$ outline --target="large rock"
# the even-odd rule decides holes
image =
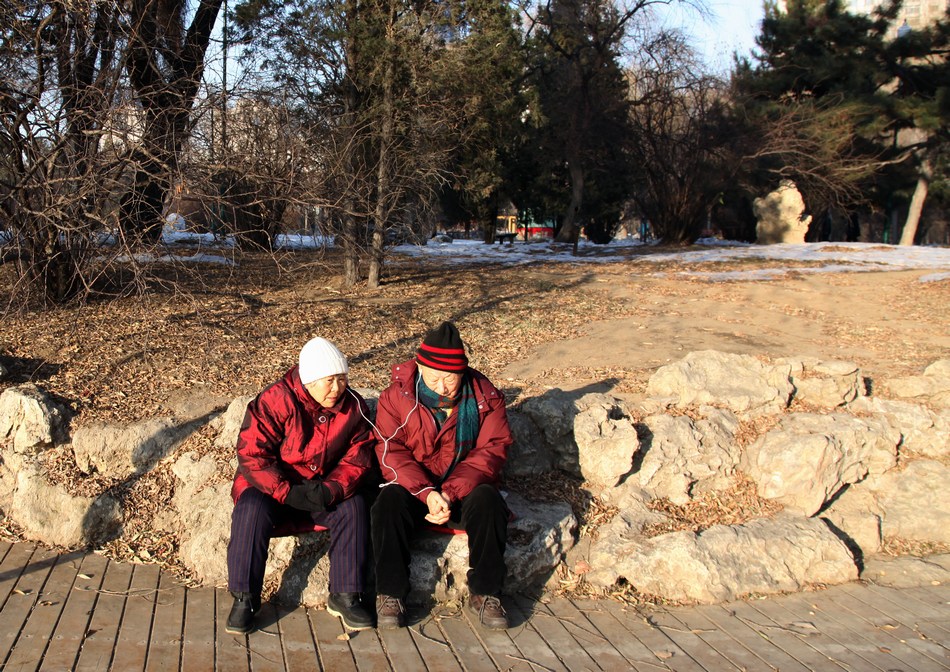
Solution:
[[[599,541],[592,545],[589,562],[592,568],[587,577],[594,586],[609,587],[621,577],[642,592],[672,600],[714,603],[732,600],[752,593],[769,594],[799,590],[811,584],[838,584],[856,579],[858,574],[853,558],[846,546],[821,520],[781,514],[773,519],[758,519],[742,525],[712,527],[698,534],[683,531],[645,539],[625,534],[623,523],[601,531]]]
[[[612,403],[610,405],[600,404],[593,405],[578,414],[574,422],[574,437],[578,450],[579,469],[581,475],[596,492],[617,485],[620,479],[631,471],[634,457],[640,446],[637,431],[631,418],[621,405]]]
[[[34,452],[64,442],[66,438],[66,418],[64,410],[43,391],[32,383],[5,389],[0,396],[0,442],[9,441],[16,452]]]
[[[765,198],[756,198],[753,202],[753,210],[757,219],[756,232],[756,243],[761,244],[803,244],[811,221],[811,216],[803,216],[805,209],[804,201],[794,182],[787,180],[782,180],[778,189],[770,193]]]
[[[654,497],[664,497],[676,504],[685,504],[694,497],[709,491],[727,489],[731,484],[738,458],[735,436],[739,421],[732,412],[704,407],[707,418],[695,420],[687,416],[654,415],[642,420],[648,431],[644,444],[644,453],[637,475],[640,486]]]
[[[866,557],[879,551],[882,545],[882,521],[884,513],[871,490],[863,482],[846,487],[820,515],[824,519],[849,540],[851,544],[859,549],[862,556]]]
[[[103,543],[114,538],[120,533],[122,525],[122,511],[117,501],[107,493],[94,498],[70,495],[62,486],[49,483],[36,463],[24,459],[17,467],[15,490],[12,495],[12,502],[6,514],[22,528],[24,536],[52,546],[63,546],[73,548]]]
[[[118,425],[103,423],[95,423],[80,428],[74,433],[72,446],[78,468],[86,474],[96,472],[109,479],[123,480],[133,475],[145,473],[181,443],[204,423],[202,418],[185,422],[173,417],[147,419],[130,425]]]
[[[859,418],[842,413],[825,415],[805,413],[785,415],[776,427],[750,445],[742,455],[741,464],[744,471],[756,482],[759,496],[779,501],[788,509],[810,516],[817,512],[845,484],[858,482],[869,474],[881,474],[895,465],[899,433],[883,421],[875,418]]]
[[[886,386],[891,395],[904,398],[912,398],[927,399],[937,396],[946,397],[950,392],[950,359],[944,359],[933,362],[925,369],[922,375],[891,379],[886,382]]]
[[[658,369],[649,380],[646,391],[648,396],[664,400],[674,406],[709,405],[726,408],[740,415],[753,416],[781,412],[787,407],[794,389],[789,378],[791,371],[789,364],[767,365],[750,356],[725,353],[714,351],[700,351],[690,353],[680,361]]]
[[[845,405],[866,394],[866,387],[860,369],[853,362],[833,361],[823,361],[816,358],[785,358],[776,360],[776,363],[787,363],[791,369],[790,379],[794,388],[794,398],[799,401],[817,406],[833,408]]]
[[[947,485],[950,481],[950,466],[931,460],[920,460],[909,463],[902,471],[894,470],[872,480],[866,485],[874,491],[877,501],[883,512],[882,532],[884,537],[939,543],[950,543],[950,499],[947,495]]]
[[[528,416],[538,430],[537,438],[542,442],[541,450],[549,450],[555,466],[580,476],[582,475],[578,447],[574,435],[576,417],[593,406],[600,406],[608,409],[608,416],[612,418],[626,418],[630,415],[622,401],[603,393],[582,393],[565,391],[555,388],[539,396],[526,399],[518,410]]]
[[[254,399],[256,395],[246,395],[237,398],[232,401],[224,412],[211,421],[210,425],[216,436],[214,443],[215,447],[228,450],[234,450],[249,402]]]
[[[555,461],[552,452],[542,437],[541,431],[529,416],[516,410],[509,410],[507,415],[512,435],[513,442],[508,451],[508,458],[505,464],[504,473],[505,477],[535,476],[549,471],[554,468]]]
[[[939,458],[950,455],[950,411],[946,410],[935,412],[920,404],[907,401],[897,401],[878,398],[863,397],[858,399],[849,406],[850,411],[880,418],[901,435],[901,452],[910,451],[926,457]]]

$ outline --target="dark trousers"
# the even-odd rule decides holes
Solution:
[[[483,484],[477,487],[460,502],[453,503],[450,523],[464,529],[468,536],[469,556],[468,586],[471,593],[482,595],[500,595],[507,570],[504,558],[507,536],[508,511],[503,498],[495,487]],[[401,486],[394,484],[382,488],[371,510],[371,534],[375,561],[377,593],[405,599],[410,589],[409,572],[410,554],[409,544],[413,533],[427,522],[423,518],[428,512],[427,506]]]
[[[329,511],[312,514],[292,508],[251,487],[244,491],[235,505],[232,515],[231,536],[228,548],[228,589],[233,592],[247,592],[259,596],[262,590],[269,543],[278,524],[295,519],[302,523],[311,522],[328,528],[330,535],[329,557],[330,561],[329,586],[330,593],[363,592],[368,546],[368,518],[365,500],[357,494],[336,505]]]

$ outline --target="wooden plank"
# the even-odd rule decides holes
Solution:
[[[277,623],[279,630],[285,664],[287,672],[310,672],[315,669],[320,669],[320,663],[316,643],[314,639],[306,609],[302,607],[291,608],[281,605],[276,605]]]
[[[780,613],[784,611],[786,620],[784,625],[798,627],[813,633],[808,636],[809,644],[820,648],[835,660],[841,661],[852,669],[865,670],[879,670],[886,672],[895,661],[891,657],[889,666],[881,661],[881,655],[859,641],[854,641],[854,636],[846,634],[825,616],[814,601],[814,594],[807,597],[791,594],[767,601]]]
[[[430,616],[416,623],[408,623],[406,628],[400,630],[404,630],[410,634],[413,642],[429,670],[438,671],[462,670],[461,662],[457,659],[449,643],[435,621]],[[386,638],[389,631],[379,629],[379,633],[384,642],[384,647],[387,642]]]
[[[743,625],[721,617],[724,613],[717,605],[702,605],[697,607],[668,609],[667,613],[681,623],[684,629],[696,635],[723,658],[740,670],[761,668],[768,664],[744,646],[732,635],[731,630],[738,630],[737,625]],[[720,623],[713,622],[710,617],[718,614],[720,618]]]
[[[788,653],[778,644],[772,641],[771,637],[756,629],[748,622],[739,616],[734,607],[736,603],[731,603],[726,605],[715,605],[703,608],[702,614],[712,625],[726,633],[740,645],[744,647],[771,669],[779,669],[783,672],[808,672],[815,667],[808,667]],[[760,663],[751,667],[762,667]]]
[[[622,669],[630,664],[624,657],[612,644],[588,619],[572,602],[563,598],[555,598],[546,603],[547,608],[553,616],[600,668],[605,670]]]
[[[511,637],[511,633],[519,630],[517,615],[510,609],[512,600],[506,597],[502,601],[503,606],[508,614],[510,627],[506,630],[491,630],[481,627],[477,622],[476,616],[467,609],[463,609],[461,613],[486,650],[492,657],[495,665],[500,669],[521,672],[532,672],[536,669],[523,654]]]
[[[449,644],[454,654],[467,672],[496,672],[498,668],[471,625],[462,615],[460,607],[455,609],[450,613],[444,609],[437,614],[434,619]]]
[[[6,669],[37,669],[48,646],[64,608],[82,559],[82,553],[75,552],[56,556],[56,562],[39,591],[34,606],[20,632],[15,647],[6,661]]]
[[[0,669],[14,648],[20,636],[20,632],[38,601],[40,592],[49,574],[56,562],[57,554],[46,549],[36,548],[31,551],[14,583],[0,612]],[[8,570],[12,579],[16,570]]]
[[[511,626],[508,631],[509,636],[521,652],[524,659],[550,670],[563,670],[567,669],[557,655],[549,646],[533,626],[530,620],[531,611],[525,612],[515,600],[510,600],[506,606]]]
[[[409,628],[401,628],[377,630],[377,635],[392,668],[398,672],[405,670],[425,670],[427,661],[418,649]],[[443,669],[441,666],[433,669]],[[455,669],[459,669],[456,663]]]
[[[65,670],[73,670],[84,640],[87,633],[98,594],[98,589],[102,586],[108,561],[105,557],[88,552],[83,558],[74,582],[67,597],[65,606],[40,667],[40,671]]]
[[[340,637],[346,633],[343,626],[339,619],[329,614],[323,609],[308,610],[313,634],[317,644],[320,658],[321,668],[331,672],[357,670],[354,654],[350,647],[350,640]]]
[[[872,584],[865,587],[867,593],[881,599],[877,604],[887,605],[887,613],[892,614],[909,624],[918,620],[939,621],[947,618],[946,608],[941,609],[938,605],[922,602],[914,597],[914,589],[897,589]]]
[[[630,668],[636,670],[665,670],[669,669],[656,655],[618,621],[605,607],[602,601],[590,599],[573,599],[573,604],[586,618],[598,632],[602,634],[613,647],[624,656]]]
[[[276,623],[277,615],[275,606],[269,602],[265,602],[256,616],[256,627],[247,636],[247,642],[250,655],[251,669],[255,672],[284,672],[283,652],[279,636],[279,629]]]
[[[875,621],[881,622],[883,615],[864,604],[852,595],[845,593],[837,593],[830,596],[838,608],[832,614],[841,621],[839,614],[847,614],[850,618],[859,620],[881,646],[885,646],[893,650],[895,656],[909,665],[918,672],[929,670],[945,669],[941,659],[946,659],[948,651],[935,643],[922,638],[915,632],[902,624],[883,623],[878,626]]]
[[[108,669],[111,661],[134,568],[131,564],[109,562],[106,566],[101,587],[97,591],[93,613],[82,646],[78,662],[75,669],[79,672],[97,672]]]
[[[704,669],[719,672],[724,672],[739,669],[733,663],[724,657],[688,627],[684,627],[672,614],[672,610],[664,609],[658,609],[649,615],[649,621],[661,630]]]
[[[311,624],[317,643],[323,668],[334,672],[338,670],[388,670],[392,669],[381,642],[375,630],[347,631],[341,620],[322,609],[310,610]]]
[[[213,588],[190,588],[185,591],[185,610],[181,659],[181,670],[189,672],[215,672],[215,592]]]
[[[160,571],[158,565],[134,564],[131,582],[116,642],[113,661],[121,662],[123,669],[134,670],[141,670],[145,667],[156,599],[158,594]]]
[[[604,607],[655,656],[658,662],[677,672],[695,672],[703,670],[702,666],[665,633],[659,628],[652,624],[648,617],[656,611],[648,607],[637,609],[607,600]]]
[[[157,595],[146,664],[146,672],[177,672],[180,666],[183,628],[185,611],[185,589],[169,572],[163,572],[160,577],[159,590]]]
[[[727,616],[742,623],[764,642],[763,659],[782,670],[794,670],[801,666],[808,670],[833,670],[840,672],[844,669],[815,648],[809,646],[804,636],[790,630],[754,608],[746,601],[736,601],[720,607]]]
[[[225,631],[226,622],[233,602],[231,595],[225,590],[216,588],[215,593],[216,618],[215,631],[216,640],[215,655],[215,669],[221,672],[234,672],[246,671],[250,669],[249,654],[246,636],[230,634]]]
[[[517,597],[515,601],[525,614],[530,616],[532,626],[567,668],[571,670],[596,670],[600,669],[596,662],[568,631],[546,604],[524,597]]]
[[[877,586],[864,586],[855,583],[845,585],[840,587],[840,592],[850,595],[880,612],[887,615],[887,618],[903,624],[913,630],[922,632],[920,625],[929,621],[913,610],[915,605],[906,603],[897,598],[894,593],[877,590]],[[926,635],[938,642],[950,641],[950,634],[938,626],[936,629]],[[895,602],[892,598],[899,600]]]

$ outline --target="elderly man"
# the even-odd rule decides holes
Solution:
[[[494,630],[508,628],[507,614],[498,599],[507,573],[504,557],[507,535],[508,510],[497,486],[512,441],[502,393],[482,374],[469,367],[462,340],[454,324],[445,322],[427,334],[413,359],[393,366],[391,385],[379,397],[376,420],[377,442],[376,450],[385,482],[371,511],[371,534],[375,560],[377,596],[377,626],[391,629],[405,625],[405,599],[409,591],[410,536],[423,522],[460,527],[468,534],[470,568],[468,574],[469,608],[483,625]]]
[[[366,403],[358,394],[347,388],[348,364],[341,352],[325,338],[314,338],[305,344],[294,367],[249,403],[237,443],[238,467],[232,490],[235,506],[232,515],[231,537],[228,549],[228,584],[234,600],[225,631],[243,635],[251,630],[255,613],[259,610],[269,542],[279,527],[300,530],[321,526],[330,530],[330,566],[328,611],[342,619],[347,628],[359,630],[373,627],[372,614],[361,604],[368,549],[368,507],[356,488],[374,467],[373,448],[376,440],[371,431]]]

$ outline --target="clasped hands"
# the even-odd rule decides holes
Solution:
[[[427,494],[426,503],[430,512],[424,518],[429,522],[438,525],[442,525],[449,521],[450,515],[450,501],[440,492],[433,490]]]
[[[324,512],[331,501],[331,493],[328,487],[318,479],[314,479],[298,484],[292,485],[284,503],[297,509],[315,513]]]

